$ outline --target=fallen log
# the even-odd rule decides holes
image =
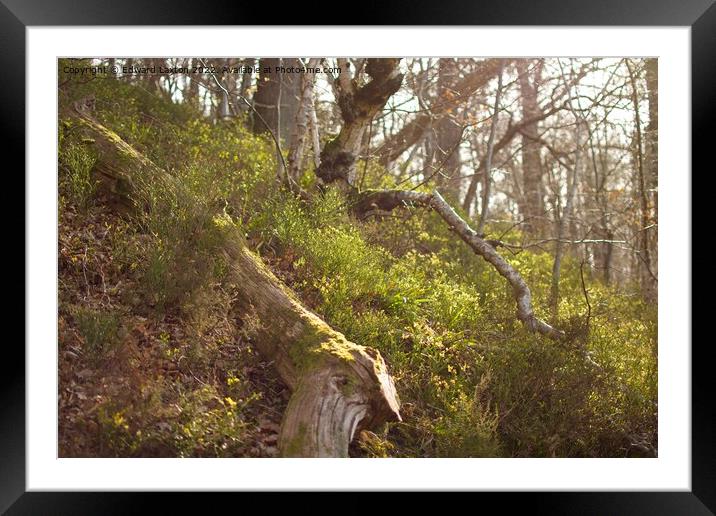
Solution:
[[[296,298],[238,238],[233,243],[225,248],[232,265],[233,283],[241,286],[240,310],[249,317],[253,344],[265,358],[273,361],[281,378],[293,392],[284,415],[279,436],[279,449],[283,457],[347,457],[348,445],[359,430],[373,427],[387,420],[400,420],[398,396],[380,353],[370,348],[352,343],[303,306]]]
[[[279,432],[279,452],[282,457],[347,457],[349,444],[360,430],[373,428],[386,421],[400,420],[398,396],[383,359],[378,351],[349,341],[299,302],[296,296],[265,266],[259,257],[248,248],[240,232],[232,226],[227,228],[222,250],[230,266],[226,281],[236,288],[237,296],[231,309],[236,313],[251,337],[251,342],[265,359],[273,362],[279,375],[292,392]],[[139,189],[146,180],[160,181],[165,188],[181,188],[177,180],[134,149],[116,134],[95,120],[80,101],[70,114],[87,137],[85,141],[97,150],[98,158],[93,170],[94,175],[110,198],[118,199],[120,206],[143,210]]]

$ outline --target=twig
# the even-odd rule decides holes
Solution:
[[[587,289],[585,283],[583,270],[585,262],[583,259],[580,265],[580,274],[582,290],[584,295],[587,306],[586,328],[588,328],[590,323],[591,315],[591,305]]]

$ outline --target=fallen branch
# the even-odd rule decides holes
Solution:
[[[461,218],[436,190],[432,193],[398,190],[364,191],[358,194],[358,198],[353,206],[354,212],[361,220],[375,210],[387,212],[402,206],[416,205],[433,209],[464,242],[471,247],[474,252],[481,256],[495,268],[511,285],[517,305],[517,317],[530,331],[542,334],[553,339],[558,339],[564,336],[563,332],[554,328],[534,315],[530,289],[519,273],[500,255],[489,241],[484,239]]]

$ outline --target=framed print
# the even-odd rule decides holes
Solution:
[[[474,491],[527,491],[551,512],[711,513],[714,509],[713,409],[707,398],[704,342],[691,339],[691,161],[709,150],[715,11],[710,2],[584,5],[563,2],[466,8],[450,4],[406,10],[386,6],[378,27],[360,12],[347,26],[249,25],[244,22],[268,14],[177,3],[169,5],[26,3],[3,0],[0,37],[6,81],[0,81],[9,150],[25,146],[26,346],[3,377],[1,507],[9,513],[126,511],[146,491]]]

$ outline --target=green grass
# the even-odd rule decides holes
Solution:
[[[80,208],[85,209],[90,205],[98,183],[92,176],[91,172],[96,160],[96,155],[91,148],[89,142],[79,141],[60,146],[61,150],[59,156],[60,180],[66,197],[63,202],[69,202]]]

